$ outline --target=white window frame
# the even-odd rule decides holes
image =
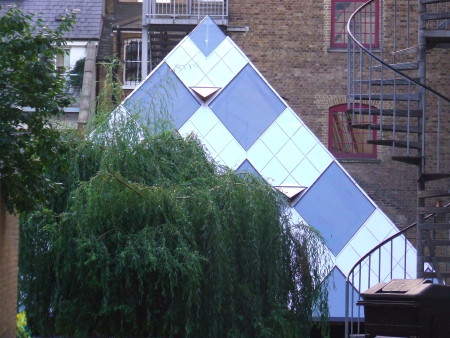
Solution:
[[[142,76],[141,72],[142,50],[142,38],[132,38],[124,40],[123,57],[123,87],[126,89],[132,89],[136,87],[141,81],[141,76]],[[137,53],[135,59],[131,60],[127,60],[127,47],[134,43],[137,43]],[[130,80],[127,71],[127,66],[129,63],[137,65],[136,74],[136,80]]]

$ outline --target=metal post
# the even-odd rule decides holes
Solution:
[[[82,129],[86,124],[89,120],[92,109],[94,105],[95,91],[96,63],[97,47],[93,42],[89,42],[86,47],[86,55],[84,69],[84,73],[82,86],[81,93],[79,101],[79,107],[80,109],[77,124],[78,122],[78,129]]]
[[[420,87],[419,90],[419,98],[420,96],[419,106],[422,110],[422,115],[419,119],[419,125],[421,128],[421,143],[422,147],[419,153],[421,156],[421,162],[418,168],[418,174],[419,178],[418,183],[418,192],[425,190],[425,183],[421,176],[425,168],[425,153],[426,155],[425,146],[425,93],[424,89]],[[419,12],[418,33],[419,37],[418,74],[419,80],[423,85],[425,81],[425,70],[426,48],[426,40],[423,36],[423,32],[425,28],[425,23],[421,15],[426,12],[426,5],[419,3]],[[416,232],[417,248],[417,278],[422,278],[424,271],[424,248],[422,228],[422,224],[424,221],[424,216],[418,212],[417,215],[417,228]],[[418,208],[425,206],[424,198],[418,198]]]
[[[148,73],[148,51],[149,47],[148,44],[148,34],[147,17],[149,6],[149,1],[151,0],[145,0],[143,1],[142,10],[142,40],[141,63],[141,80],[145,79]]]

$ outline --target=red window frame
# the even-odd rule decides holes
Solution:
[[[347,48],[347,33],[346,26],[349,18],[352,13],[368,0],[332,0],[331,7],[331,27],[330,46],[333,48]],[[359,27],[363,29],[359,32],[363,36],[359,36],[359,40],[363,40],[364,47],[379,48],[379,18],[380,14],[379,9],[379,1],[375,1],[373,5],[367,6],[363,11],[370,16],[367,17],[363,16],[363,22],[357,23]],[[342,10],[343,16],[338,14],[336,10],[338,3],[354,3],[355,7],[348,11]],[[370,26],[371,22],[370,13],[371,9],[375,14],[374,21],[374,32],[370,32]],[[337,36],[342,38],[340,42],[336,41]],[[373,37],[372,43],[370,43],[371,33]]]
[[[354,129],[351,126],[352,113],[347,111],[347,104],[341,104],[329,108],[329,129],[328,148],[333,155],[339,159],[366,158],[368,159],[377,157],[377,149],[376,145],[368,144],[367,140],[372,139],[376,139],[377,135],[376,130]],[[354,119],[354,124],[363,123],[369,123],[369,115],[361,115],[355,112]],[[354,109],[363,108],[369,108],[369,105],[360,105],[356,104]],[[376,123],[377,120],[375,114],[370,117],[370,123]],[[346,121],[342,119],[345,115]],[[339,131],[340,136],[336,135]]]

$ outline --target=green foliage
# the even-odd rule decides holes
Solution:
[[[27,15],[13,7],[0,17],[0,175],[3,197],[10,212],[31,210],[45,197],[47,190],[54,188],[43,174],[51,163],[57,159],[60,140],[59,135],[48,123],[48,118],[62,112],[62,108],[71,102],[63,92],[64,80],[55,70],[54,63],[55,56],[64,52],[62,48],[64,41],[63,34],[71,28],[74,22],[73,14],[69,14],[59,27],[54,30],[47,28],[41,20],[31,15]],[[32,113],[22,111],[22,106],[34,109]]]
[[[27,338],[31,337],[31,333],[27,325],[27,322],[26,315],[25,311],[21,311],[23,312],[18,313],[16,317],[16,337],[19,338]]]
[[[326,276],[330,268],[321,237],[314,231],[303,225],[290,226],[284,199],[265,182],[249,174],[237,174],[212,162],[194,136],[183,139],[178,133],[170,131],[155,133],[138,124],[133,115],[121,119],[118,109],[108,118],[101,114],[99,122],[88,131],[89,138],[83,140],[72,134],[65,143],[64,161],[52,167],[48,179],[63,183],[64,188],[55,193],[47,207],[22,217],[20,247],[21,293],[33,333],[44,335],[90,336],[211,337],[309,337],[313,312],[324,319],[328,317]],[[60,168],[71,168],[68,174]]]
[[[74,66],[69,72],[69,82],[70,86],[78,90],[81,90],[84,74],[85,58],[84,58],[77,60]]]

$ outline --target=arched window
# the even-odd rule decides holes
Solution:
[[[331,17],[331,38],[330,47],[343,48],[347,47],[347,38],[346,25],[352,13],[368,0],[332,0]],[[379,47],[379,4],[377,0],[373,4],[364,8],[362,14],[355,23],[354,31],[358,34],[357,39],[363,42],[364,46],[375,48]]]
[[[369,140],[376,139],[376,131],[374,130],[357,129],[352,127],[352,125],[359,124],[376,123],[376,116],[372,115],[371,116],[357,113],[353,114],[347,111],[347,107],[346,103],[341,105],[334,106],[329,109],[329,149],[336,158],[376,158],[377,154],[376,145],[366,143]],[[361,105],[361,108],[370,108],[366,105]],[[359,104],[354,107],[359,109]]]

